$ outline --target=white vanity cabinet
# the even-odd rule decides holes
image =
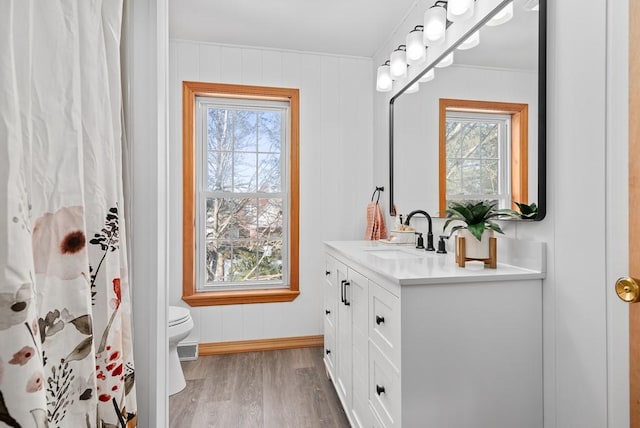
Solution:
[[[336,338],[334,368],[330,357],[325,354],[325,362],[352,425],[365,427],[539,428],[543,425],[542,400],[542,296],[543,260],[538,270],[504,265],[494,269],[456,267],[452,256],[430,255],[413,259],[377,258],[371,254],[374,243],[362,244],[366,250],[359,251],[355,241],[351,243],[327,242],[327,272],[332,265],[333,284],[326,287],[325,303],[333,298],[338,307],[338,317],[334,327],[325,321],[325,343],[329,343],[335,327]]]
[[[370,427],[367,395],[368,385],[368,370],[366,366],[368,351],[368,328],[367,324],[368,302],[368,281],[366,277],[331,256],[327,256],[326,261],[324,298],[325,304],[325,364],[337,390],[338,395],[353,426],[358,427]]]

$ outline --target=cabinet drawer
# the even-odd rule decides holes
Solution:
[[[336,348],[336,344],[335,337],[332,331],[327,329],[327,325],[325,322],[324,343],[324,350],[323,348],[325,366],[328,372],[331,379],[335,381],[335,370]]]
[[[400,369],[400,344],[401,319],[399,298],[395,296],[377,284],[370,282],[369,315],[369,337],[387,357],[397,369]]]
[[[390,362],[380,351],[375,344],[370,343],[369,376],[369,401],[375,416],[384,428],[401,427],[400,414],[400,410],[401,388],[399,374]]]
[[[337,314],[337,304],[336,300],[335,295],[330,295],[327,293],[325,293],[324,300],[324,305],[322,309],[324,317],[325,325],[329,326],[335,335],[336,322]]]

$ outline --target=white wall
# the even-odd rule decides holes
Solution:
[[[626,217],[606,208],[606,167],[626,171],[620,151],[614,151],[616,158],[607,160],[607,152],[616,141],[607,140],[607,75],[606,70],[607,0],[590,1],[588,8],[580,0],[549,1],[548,46],[547,136],[548,140],[547,217],[541,223],[509,225],[507,233],[518,238],[539,240],[547,243],[548,252],[547,275],[543,288],[544,370],[544,407],[546,428],[585,427],[606,427],[608,417],[607,336],[607,295],[612,285],[606,280],[605,259],[616,255],[606,253],[606,221],[612,218],[624,223]],[[388,160],[388,94],[375,94],[374,99],[374,177],[375,183],[388,182],[385,173]],[[383,48],[374,60],[374,66],[384,62],[389,51]],[[617,87],[615,108],[619,109],[621,96]],[[625,124],[617,117],[610,126]],[[590,204],[588,210],[580,209],[586,203]],[[610,138],[618,133],[609,133]]]
[[[372,64],[370,59],[222,45],[174,40],[170,44],[169,100],[170,110],[170,162],[169,171],[170,201],[169,224],[170,229],[169,246],[170,250],[169,303],[175,305],[186,305],[181,301],[182,278],[182,226],[181,84],[182,80],[288,87],[300,88],[300,295],[294,302],[190,308],[196,325],[192,337],[201,343],[314,335],[322,334],[322,296],[319,280],[324,269],[322,240],[361,239],[364,234],[366,205],[373,191],[371,155],[373,84],[370,72]]]

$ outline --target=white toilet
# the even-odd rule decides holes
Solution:
[[[189,310],[183,307],[169,306],[169,317],[168,326],[169,348],[168,364],[169,374],[169,384],[168,389],[170,395],[180,392],[186,385],[177,350],[178,343],[189,335],[194,326],[194,324]]]

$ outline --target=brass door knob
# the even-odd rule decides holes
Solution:
[[[630,277],[625,277],[617,279],[615,286],[616,292],[619,298],[624,301],[628,303],[634,303],[640,300],[640,287],[638,284],[640,281]]]

